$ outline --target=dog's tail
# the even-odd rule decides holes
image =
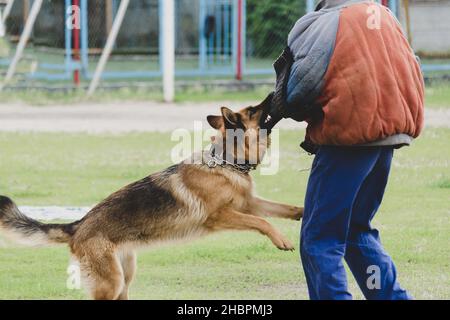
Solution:
[[[12,239],[20,243],[28,245],[42,245],[60,243],[68,243],[76,230],[77,222],[69,224],[45,224],[33,219],[32,219],[21,213],[15,203],[9,198],[4,196],[0,196],[0,234]]]

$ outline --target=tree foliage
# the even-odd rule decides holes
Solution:
[[[278,56],[287,44],[287,38],[289,32],[295,23],[305,12],[305,1],[301,0],[247,0],[247,26],[248,42],[247,40],[248,55],[264,58],[273,58]]]

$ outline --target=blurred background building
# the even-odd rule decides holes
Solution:
[[[306,0],[175,0],[175,74],[177,78],[185,78],[190,80],[215,79],[231,80],[273,78],[272,62],[285,47],[288,33],[297,19],[313,8],[318,1]],[[75,85],[85,85],[92,79],[94,71],[111,30],[122,0],[43,0],[25,49],[10,86],[43,84],[47,86],[54,84],[72,86],[74,72],[79,74]],[[162,28],[164,16],[161,9],[163,0],[130,0],[102,78],[105,81],[148,81],[161,79],[163,73]],[[448,76],[450,67],[450,0],[379,0],[398,16],[413,47],[422,58],[427,76]],[[4,22],[7,36],[0,44],[0,75],[5,75],[12,59],[18,42],[33,6],[38,0],[0,0],[0,7],[4,8],[9,1],[12,6]],[[73,4],[81,8],[81,29],[71,31],[65,23],[73,12],[70,8]]]
[[[408,1],[402,1],[398,15],[401,22],[404,27],[415,50],[422,56],[433,56],[450,57],[450,1],[444,0],[410,0]]]

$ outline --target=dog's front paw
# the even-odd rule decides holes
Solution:
[[[303,216],[304,212],[304,208],[302,207],[295,207],[294,221],[295,220],[300,221]]]
[[[294,251],[295,249],[291,242],[287,239],[280,235],[273,239],[273,242],[278,249],[285,251]]]
[[[304,212],[304,208],[302,207],[291,206],[289,209],[289,213],[284,217],[286,218],[298,221],[300,221],[303,216]]]

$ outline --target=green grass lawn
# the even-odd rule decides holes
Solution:
[[[85,91],[79,90],[64,92],[60,91],[52,92],[48,92],[40,90],[14,91],[7,91],[0,92],[0,100],[3,104],[7,103],[16,102],[42,106],[59,104],[67,104],[83,102],[104,103],[122,101],[162,101],[163,97],[161,92],[155,89],[141,88],[122,88],[111,90],[99,90],[91,97],[87,99]],[[266,97],[267,93],[274,89],[272,85],[259,85],[256,89],[237,91],[231,91],[224,88],[218,88],[211,89],[195,86],[195,81],[200,80],[207,83],[208,78],[198,79],[192,79],[193,87],[177,91],[175,102],[199,102],[222,101],[259,101]],[[426,107],[435,109],[446,108],[450,108],[450,82],[437,82],[426,87]],[[213,76],[209,80],[217,80]],[[228,80],[232,81],[232,79],[223,79]]]
[[[163,102],[163,97],[162,92],[143,88],[123,88],[111,90],[102,90],[97,92],[91,97],[87,98],[85,92],[81,90],[66,92],[48,92],[40,90],[14,91],[6,91],[0,92],[0,100],[1,104],[14,103],[21,103],[30,104],[35,106],[58,105],[65,105],[77,103],[101,103],[120,102],[125,101],[129,102],[138,101],[150,101]],[[202,88],[192,88],[177,92],[175,102],[200,102],[223,101],[259,101],[265,98],[269,92],[274,89],[272,85],[260,85],[257,89],[253,90],[237,91],[230,91],[224,88],[217,88],[210,90]]]
[[[170,165],[170,149],[175,143],[170,141],[170,135],[161,133],[141,133],[117,135],[0,133],[0,193],[10,196],[20,205],[92,205],[122,186]],[[384,202],[373,224],[381,230],[383,243],[396,261],[400,281],[417,299],[450,299],[450,256],[449,252],[450,234],[450,151],[448,147],[450,129],[427,129],[412,147],[397,150]],[[307,299],[307,292],[298,252],[282,252],[273,247],[269,240],[251,232],[219,233],[190,243],[144,250],[139,255],[137,278],[131,289],[131,298],[140,299],[220,299],[235,298],[264,299]],[[69,255],[66,247],[29,248],[0,244],[0,299],[73,299],[86,298],[83,292],[66,289],[66,271]],[[281,160],[279,173],[273,177],[254,174],[258,191],[263,197],[298,205],[303,203],[308,173],[299,170],[309,167],[312,159],[301,152],[298,147],[303,131],[283,131],[281,135]],[[300,223],[273,219],[273,223],[298,245]],[[362,297],[350,275],[351,289],[357,299]]]
[[[427,86],[426,91],[426,105],[427,107],[436,108],[450,108],[450,85],[438,84],[430,86]]]

